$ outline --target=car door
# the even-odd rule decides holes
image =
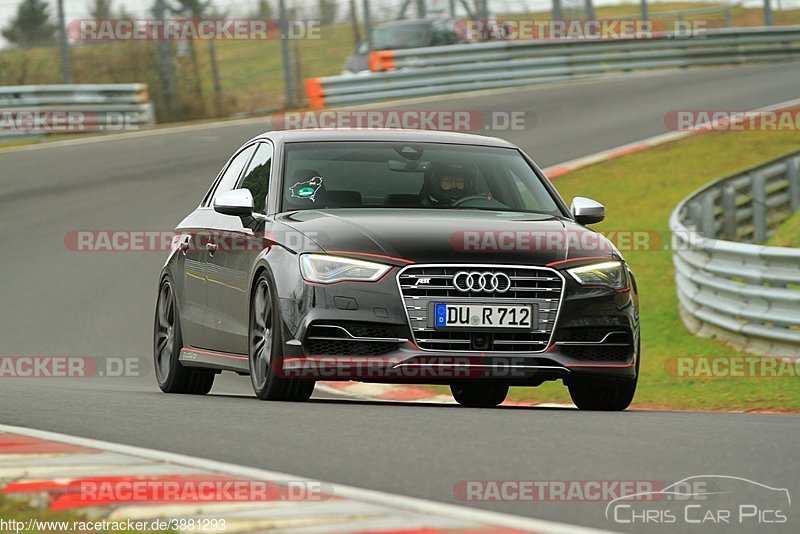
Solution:
[[[260,141],[257,146],[253,156],[235,188],[249,188],[254,200],[254,217],[246,218],[216,213],[215,226],[218,242],[216,251],[208,256],[208,313],[209,331],[212,338],[208,348],[217,351],[239,354],[248,354],[249,304],[250,276],[253,263],[264,247],[266,202],[272,169],[273,145],[268,141]]]
[[[201,348],[209,348],[210,342],[208,303],[208,259],[216,245],[217,239],[215,226],[219,216],[213,209],[213,199],[222,192],[234,188],[255,149],[255,145],[251,144],[237,152],[224,167],[210,193],[198,209],[185,219],[178,229],[178,240],[189,243],[182,252],[183,262],[184,301],[182,311],[182,326],[185,344]]]

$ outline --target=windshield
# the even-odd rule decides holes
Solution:
[[[404,25],[376,28],[373,33],[373,45],[375,50],[423,47],[428,45],[429,26],[426,24],[404,24]]]
[[[363,207],[453,209],[478,209],[500,211],[531,212],[561,215],[558,205],[528,163],[517,149],[430,143],[374,142],[311,142],[287,144],[283,186],[283,211],[331,208],[356,208]]]

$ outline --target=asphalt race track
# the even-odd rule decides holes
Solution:
[[[466,409],[448,405],[354,401],[318,393],[308,404],[266,403],[253,399],[248,378],[222,374],[209,397],[170,396],[159,393],[151,367],[151,336],[158,272],[167,254],[156,252],[72,252],[63,244],[66,232],[82,229],[169,230],[198,203],[223,162],[245,139],[272,127],[263,119],[0,153],[0,227],[2,231],[0,273],[0,355],[74,355],[142,358],[144,375],[138,378],[46,379],[0,378],[0,422],[192,455],[389,492],[454,503],[453,486],[462,480],[658,480],[672,483],[690,475],[732,475],[787,489],[800,499],[799,416],[639,411],[620,413],[582,413],[569,409],[526,408]],[[527,111],[527,129],[499,133],[522,147],[544,167],[665,132],[664,113],[676,109],[751,109],[800,98],[800,63],[647,74],[404,105],[416,109]],[[603,518],[603,503],[480,502],[472,506],[607,529],[627,530]],[[785,531],[796,531],[800,516],[795,504]]]

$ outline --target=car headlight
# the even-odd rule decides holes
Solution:
[[[301,274],[306,281],[324,284],[329,284],[344,281],[358,281],[371,282],[379,280],[392,266],[355,259],[321,254],[302,254],[300,258]]]
[[[589,286],[603,286],[618,290],[624,289],[628,287],[628,280],[627,271],[623,263],[619,261],[610,261],[601,263],[594,264],[568,269],[569,274],[582,285]]]

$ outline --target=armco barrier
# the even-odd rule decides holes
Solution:
[[[57,131],[60,133],[84,133],[88,131],[104,131],[128,128],[136,128],[156,123],[153,105],[149,100],[148,88],[146,84],[130,83],[132,84],[93,84],[0,86],[0,114],[13,117],[22,112],[35,111],[42,114],[49,112],[79,112],[85,115],[86,127],[82,129]],[[5,121],[0,129],[0,137],[21,137],[48,133],[40,128],[28,131],[10,127]]]
[[[693,37],[680,37],[664,34],[647,39],[642,38],[554,40],[516,40],[373,52],[370,58],[371,72],[349,76],[331,76],[306,80],[306,91],[310,107],[319,108],[331,105],[356,104],[403,98],[436,95],[475,90],[527,85],[632,70],[731,64],[787,60],[800,57],[800,25],[763,28],[745,28],[709,30]]]
[[[718,337],[763,355],[780,356],[800,356],[800,249],[758,245],[770,236],[774,228],[800,207],[800,151],[717,181],[694,193],[680,203],[671,215],[670,226],[673,236],[673,259],[676,271],[676,283],[682,317],[688,328],[697,334]]]

